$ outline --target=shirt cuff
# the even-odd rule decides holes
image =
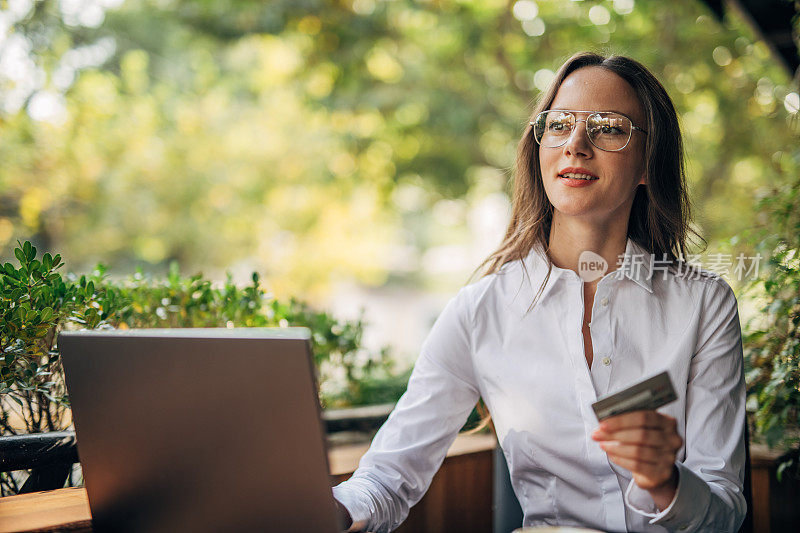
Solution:
[[[696,530],[704,518],[709,505],[711,496],[708,484],[680,462],[675,462],[678,469],[678,484],[675,496],[668,507],[659,512],[655,504],[647,491],[637,486],[632,479],[628,486],[625,495],[625,503],[631,509],[640,514],[651,518],[649,524],[662,526],[671,530],[684,531],[692,531]]]
[[[357,531],[363,528],[368,522],[372,515],[369,506],[361,501],[358,491],[342,483],[332,488],[334,498],[340,502],[347,510],[353,522],[349,530]]]

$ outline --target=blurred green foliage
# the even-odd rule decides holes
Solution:
[[[531,104],[565,57],[582,48],[621,53],[641,59],[663,81],[682,116],[697,224],[712,244],[758,223],[752,200],[783,179],[780,160],[793,131],[785,103],[791,80],[742,21],[734,16],[721,25],[700,1],[604,1],[408,0],[274,0],[270,1],[128,0],[93,17],[65,12],[57,2],[37,2],[13,23],[8,35],[24,40],[40,85],[15,109],[6,97],[0,127],[0,243],[28,237],[42,247],[61,250],[70,263],[84,270],[103,260],[113,272],[128,272],[143,262],[165,271],[170,261],[221,271],[236,266],[265,273],[276,296],[319,294],[344,277],[379,286],[390,278],[395,246],[418,251],[471,236],[463,230],[466,210],[448,227],[437,222],[433,207],[445,199],[468,199],[503,190]],[[0,89],[5,97],[23,86],[6,83]],[[398,276],[417,276],[420,268],[409,268]]]
[[[88,276],[63,276],[57,272],[63,265],[59,256],[47,254],[40,258],[29,241],[13,250],[20,266],[4,263],[0,280],[0,434],[10,434],[62,430],[71,423],[57,342],[58,332],[64,329],[90,328],[267,327],[303,326],[311,329],[313,351],[321,388],[321,400],[324,407],[348,406],[396,400],[404,390],[403,378],[391,377],[392,360],[387,349],[370,354],[360,346],[364,324],[361,320],[341,321],[298,300],[279,301],[266,294],[255,273],[251,285],[239,288],[229,280],[220,287],[199,275],[182,277],[174,265],[166,280],[157,280],[137,274],[125,282],[111,282],[100,267]],[[385,379],[388,385],[384,390],[381,384]]]
[[[757,436],[763,438],[769,445],[790,450],[787,462],[782,464],[779,474],[787,467],[792,467],[796,475],[800,476],[800,365],[800,177],[800,148],[795,148],[786,162],[792,169],[793,181],[775,187],[772,195],[761,201],[760,208],[770,214],[768,226],[749,232],[748,236],[761,238],[759,249],[769,260],[766,271],[749,288],[749,295],[759,303],[761,313],[753,319],[746,329],[744,341],[749,404],[754,412]]]
[[[138,272],[125,282],[119,283],[110,282],[104,276],[104,268],[98,269],[94,275],[100,278],[99,289],[111,304],[112,314],[106,322],[108,326],[119,328],[246,327],[278,327],[301,326],[311,329],[313,356],[318,369],[321,393],[320,397],[323,407],[340,407],[376,403],[376,398],[371,389],[385,381],[390,386],[397,378],[390,378],[394,362],[387,347],[371,354],[362,347],[363,320],[339,320],[326,312],[313,309],[306,303],[293,298],[278,301],[262,287],[258,274],[253,272],[251,284],[243,287],[236,286],[230,277],[219,287],[199,274],[188,277],[180,276],[177,263],[172,263],[169,274],[165,280],[157,280]],[[402,391],[395,393],[384,401],[396,401]]]

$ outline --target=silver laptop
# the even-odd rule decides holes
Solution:
[[[308,333],[304,328],[170,329],[64,332],[57,339],[62,356],[94,531],[179,532],[271,531],[336,532],[339,528],[331,487]]]

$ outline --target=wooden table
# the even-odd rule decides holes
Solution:
[[[91,531],[91,516],[85,489],[81,487],[76,487],[7,497],[0,499],[0,529],[3,533],[21,531],[57,531],[61,530],[76,531]]]
[[[448,514],[453,514],[453,520],[470,520],[476,527],[475,531],[487,531],[491,530],[492,454],[496,444],[494,435],[460,435],[449,450],[444,464],[435,478],[428,495],[413,509],[408,521],[409,528],[414,524],[427,524],[432,520],[446,520]],[[41,532],[64,531],[91,532],[91,516],[85,488],[76,487],[0,498],[0,533],[37,531]],[[337,483],[347,478],[357,467],[358,461],[368,448],[367,444],[337,446],[329,451],[329,464],[333,483]],[[448,512],[448,503],[439,496],[451,493],[449,506],[457,506]],[[453,494],[448,489],[455,486],[465,493]]]

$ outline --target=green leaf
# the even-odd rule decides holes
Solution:
[[[42,260],[42,265],[44,266],[45,270],[49,271],[52,267],[53,263],[53,259],[50,253],[45,253]]]
[[[42,310],[40,315],[41,319],[43,322],[51,320],[53,316],[53,310],[51,307],[47,307]]]
[[[20,262],[24,264],[26,262],[26,258],[24,252],[19,248],[15,248],[14,253],[17,258]]]

